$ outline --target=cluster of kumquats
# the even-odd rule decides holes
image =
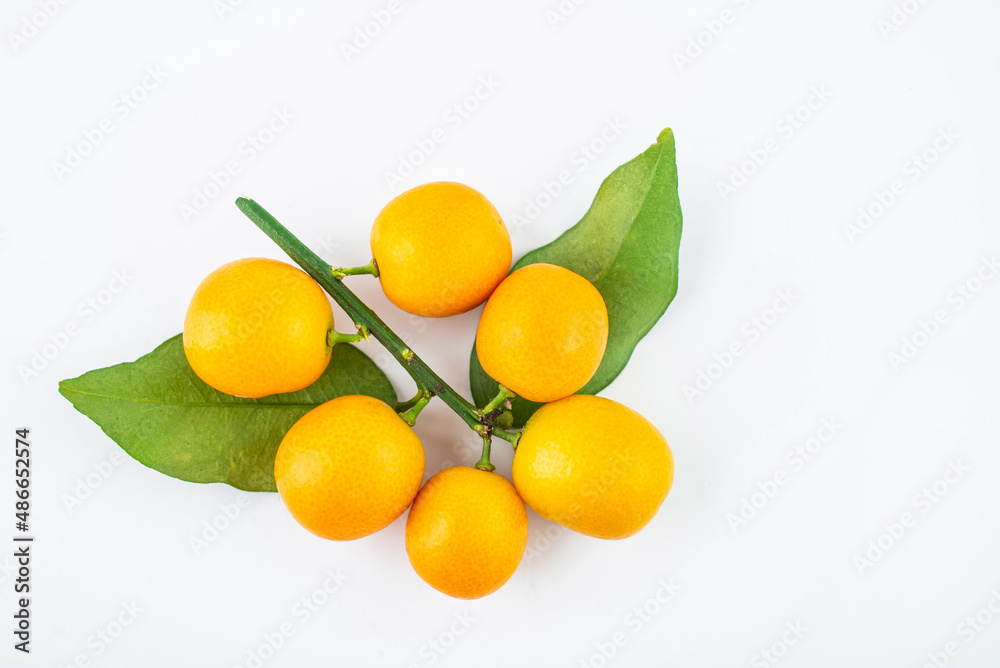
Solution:
[[[525,551],[528,535],[526,503],[542,517],[589,536],[614,540],[635,534],[653,518],[671,488],[674,461],[663,435],[641,415],[609,399],[577,394],[600,366],[608,338],[608,312],[602,295],[589,281],[567,269],[549,264],[531,264],[509,274],[512,252],[508,231],[493,205],[476,190],[454,182],[424,184],[397,197],[380,212],[371,230],[372,263],[365,267],[333,271],[337,280],[363,272],[377,276],[388,299],[401,309],[420,316],[443,317],[463,313],[486,302],[475,339],[482,368],[502,385],[496,400],[477,410],[478,422],[466,420],[484,436],[484,456],[476,466],[447,467],[424,481],[425,450],[412,427],[421,408],[443,388],[424,388],[413,400],[394,406],[364,395],[339,396],[306,413],[286,434],[277,452],[274,473],[279,495],[295,519],[315,536],[338,541],[358,539],[383,529],[409,509],[405,533],[406,550],[414,570],[432,587],[457,598],[478,598],[496,591],[513,575]],[[307,388],[324,373],[334,344],[368,339],[366,327],[356,334],[335,333],[330,299],[317,282],[300,268],[270,259],[241,259],[218,268],[198,286],[186,316],[183,339],[187,359],[198,376],[215,389],[235,396],[256,398]],[[496,434],[515,445],[511,483],[489,464],[489,441]],[[542,404],[519,433],[510,431],[510,399],[516,395]],[[259,305],[264,295],[269,305],[267,318],[260,318]]]

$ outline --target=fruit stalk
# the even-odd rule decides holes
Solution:
[[[510,432],[494,427],[491,432],[493,434],[509,442],[516,453],[521,434]]]
[[[405,402],[410,405],[403,411],[396,410],[401,419],[411,427],[413,427],[419,414],[434,395],[431,391],[421,388],[414,399],[409,402]]]
[[[464,420],[474,430],[487,436],[498,431],[482,421],[483,414],[472,404],[455,391],[428,366],[365,304],[344,284],[331,265],[323,260],[304,244],[260,205],[251,199],[241,197],[236,200],[236,205],[248,218],[280,247],[336,301],[360,328],[364,328],[373,337],[399,362],[416,383],[438,397]]]
[[[480,459],[475,466],[477,469],[489,472],[493,472],[495,468],[492,464],[490,458],[492,441],[490,435],[483,434],[483,443],[482,454]]]
[[[331,330],[328,335],[328,345],[332,346],[341,343],[355,343],[367,340],[368,338],[368,332],[366,328],[360,326],[358,334],[345,334]]]
[[[502,406],[509,410],[511,406],[509,402],[510,399],[516,397],[516,395],[503,385],[500,383],[498,395],[482,408],[482,413],[485,415],[491,413]]]
[[[367,265],[359,267],[334,267],[331,272],[335,278],[342,278],[351,275],[371,275],[377,278],[379,275],[378,266],[373,258],[372,261]]]

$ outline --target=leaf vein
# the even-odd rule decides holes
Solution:
[[[315,407],[318,403],[266,402],[220,402],[216,403],[204,402],[188,402],[155,400],[133,397],[105,394],[69,388],[64,388],[65,392],[87,396],[101,399],[118,400],[131,402],[180,407],[203,408],[214,408],[227,409],[232,407],[259,408],[292,408]]]
[[[636,210],[636,214],[632,220],[632,224],[641,214],[644,206],[649,194],[653,189],[653,185],[656,179],[665,150],[666,146],[660,145],[660,149],[656,161],[651,172],[650,178],[641,200]],[[601,282],[615,262],[625,244],[628,235],[626,233],[620,240],[611,259],[594,282],[596,284]]]

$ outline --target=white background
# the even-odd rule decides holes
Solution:
[[[784,666],[921,666],[954,641],[954,667],[996,667],[1000,651],[1000,576],[998,402],[1000,278],[977,283],[982,260],[1000,253],[996,214],[1000,5],[986,0],[910,2],[887,34],[894,1],[586,2],[562,17],[555,2],[408,1],[358,54],[343,50],[387,2],[247,1],[226,12],[211,0],[67,2],[47,20],[35,0],[7,0],[0,16],[0,219],[4,325],[3,428],[32,427],[33,651],[28,658],[12,650],[12,548],[0,549],[0,665],[177,666],[251,666],[265,639],[290,621],[294,633],[261,665],[272,666],[763,666],[774,642]],[[396,192],[385,178],[440,126],[446,136],[401,187],[438,179],[461,180],[487,193],[509,224],[516,257],[556,237],[584,214],[603,177],[648,146],[666,125],[675,129],[685,223],[678,297],[606,395],[641,411],[664,432],[676,456],[676,483],[658,517],[636,538],[608,543],[562,531],[532,514],[528,556],[508,586],[486,599],[466,603],[435,593],[411,571],[403,546],[403,519],[373,537],[350,543],[323,542],[295,525],[274,494],[243,496],[228,486],[181,483],[135,463],[56,392],[58,380],[140,356],[179,331],[193,287],[218,264],[246,256],[283,257],[231,204],[240,193],[256,198],[324,257],[338,264],[364,264],[370,222]],[[389,304],[369,277],[351,285],[448,380],[467,393],[467,358],[479,311],[441,322],[411,318]],[[449,462],[474,463],[472,432],[436,401],[416,427],[428,452],[428,476]],[[13,532],[13,452],[7,448],[0,478],[0,541]],[[816,456],[799,468],[786,457],[816,434],[826,418],[842,425]],[[25,381],[17,369],[71,324],[79,333]],[[55,166],[107,117],[113,129],[67,174]],[[786,481],[745,524],[732,525],[742,503],[782,472]],[[896,199],[858,236],[845,229],[898,179]],[[305,621],[296,602],[321,590],[330,570],[348,579]],[[889,361],[939,309],[946,320],[902,365]],[[906,512],[915,519],[867,568],[856,561]],[[276,108],[294,117],[251,160],[246,140],[266,128]],[[190,541],[237,502],[241,514],[197,555]],[[725,198],[718,187],[766,144],[775,151]],[[952,461],[967,470],[931,504],[913,499],[946,473]],[[450,109],[475,93],[482,77],[496,82],[463,118]],[[241,170],[220,193],[211,189],[212,175],[233,159]],[[139,616],[107,645],[95,634],[120,631],[115,620],[133,604]],[[181,211],[206,187],[216,197],[187,221]],[[726,369],[709,366],[735,342],[746,348]],[[774,322],[767,311],[783,289],[794,304]],[[702,371],[717,376],[699,397],[684,395]],[[564,169],[573,181],[552,199],[544,188]],[[788,623],[806,629],[790,648],[779,644]],[[413,387],[398,369],[385,365],[401,395]],[[510,450],[500,441],[493,460],[509,474]],[[670,579],[679,589],[671,602],[655,602]],[[125,289],[105,294],[117,271],[125,273]],[[934,163],[915,171],[912,159],[927,150]],[[143,97],[124,116],[121,95]],[[640,625],[631,610],[645,604],[652,613]],[[147,67],[166,73],[141,89]],[[955,289],[968,283],[979,291],[966,300]],[[110,298],[97,314],[85,301]],[[973,633],[965,618],[989,622]]]

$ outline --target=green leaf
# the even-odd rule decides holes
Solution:
[[[285,433],[307,411],[335,397],[350,394],[367,394],[393,405],[397,399],[390,381],[371,359],[351,345],[335,344],[328,368],[316,383],[300,391],[256,399],[239,398],[214,390],[197,377],[185,358],[181,334],[164,342],[152,352],[132,362],[99,369],[60,383],[59,391],[79,411],[93,420],[132,457],[149,467],[176,478],[197,483],[222,482],[246,491],[276,491],[273,475],[274,456]]]
[[[565,267],[589,279],[604,297],[609,313],[609,338],[604,358],[593,378],[579,392],[594,395],[611,383],[625,367],[635,347],[665,312],[677,291],[679,246],[682,228],[682,217],[679,200],[674,137],[669,127],[661,132],[656,143],[634,159],[617,168],[601,185],[590,209],[579,222],[551,243],[527,254],[514,265],[512,271],[533,263],[549,263]],[[483,371],[473,347],[470,369],[473,396],[478,406],[483,406],[498,393],[498,384]],[[515,426],[521,426],[540,405],[516,398],[513,402]]]

